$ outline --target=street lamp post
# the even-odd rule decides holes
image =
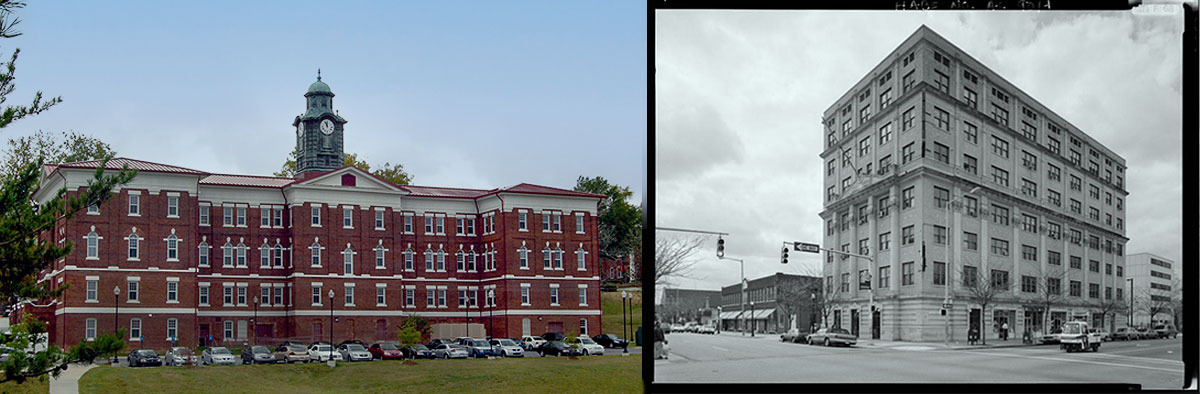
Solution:
[[[625,338],[628,344],[628,342],[630,335],[624,331],[628,328],[628,323],[626,323],[624,312],[625,310],[626,299],[629,303],[629,314],[632,315],[632,295],[625,291],[622,291],[623,320],[623,334],[625,334]],[[628,354],[628,345],[626,345],[623,350],[623,354]],[[629,319],[631,321],[631,315]]]
[[[334,290],[331,288],[328,293],[330,301],[331,312],[330,325],[330,362],[336,363],[332,355],[333,347],[334,318]]]
[[[1130,277],[1126,279],[1129,283],[1129,295],[1130,301],[1129,318],[1129,322],[1128,326],[1132,329],[1134,322],[1133,323],[1134,305],[1134,292],[1133,283],[1134,277]]]
[[[810,332],[815,332],[815,321],[816,305],[815,296],[816,296],[815,292],[810,292],[810,298],[811,302],[810,303]]]
[[[257,311],[259,303],[259,299],[257,296],[254,300],[254,316],[251,321],[251,329],[253,330],[252,343],[253,345],[257,345]]]
[[[946,270],[943,274],[944,297],[943,304],[950,304],[950,288],[952,284],[950,273],[955,262],[951,255],[951,251],[954,250],[952,223],[950,219],[950,209],[954,202],[968,195],[976,193],[981,187],[977,186],[969,191],[947,202],[945,208],[945,220],[947,231],[947,244],[946,255],[947,265]],[[944,336],[944,342],[947,347],[951,334],[950,323],[952,312],[947,310],[944,319],[944,325],[945,329]]]
[[[752,323],[751,332],[751,337],[755,337],[756,325],[756,321],[753,316],[754,314],[754,306],[755,302],[754,301],[750,301],[751,312],[751,325]]]
[[[114,286],[113,295],[114,293],[114,336],[118,336],[118,340],[119,338],[118,330],[119,324],[119,300],[120,290],[119,285]],[[113,354],[113,364],[115,365],[119,363],[117,356],[116,349],[114,349]]]

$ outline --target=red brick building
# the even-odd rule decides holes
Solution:
[[[140,174],[102,206],[89,208],[46,235],[51,242],[75,242],[74,251],[39,275],[53,287],[71,285],[61,298],[22,303],[16,315],[28,312],[50,321],[51,342],[65,347],[121,327],[135,346],[164,348],[172,344],[275,342],[280,338],[329,340],[331,325],[334,339],[391,340],[404,316],[422,316],[436,323],[482,323],[488,336],[509,337],[556,332],[600,333],[601,320],[597,212],[601,195],[527,184],[488,190],[396,185],[354,167],[342,167],[342,127],[346,121],[332,110],[332,92],[318,79],[305,95],[309,111],[293,120],[297,129],[298,177],[288,178],[217,174],[124,158],[109,161],[108,169],[128,165]],[[45,166],[37,201],[46,202],[62,187],[72,194],[82,192],[99,162],[88,161]]]

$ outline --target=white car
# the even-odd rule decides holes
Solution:
[[[716,331],[714,327],[708,325],[704,325],[699,327],[697,332],[703,334],[715,334]]]
[[[578,337],[579,343],[579,348],[583,355],[604,355],[604,347],[600,345],[590,338],[584,336]]]
[[[522,337],[522,342],[526,350],[531,350],[535,349],[547,341],[541,337],[527,336]]]
[[[308,350],[310,361],[315,362],[321,362],[331,360],[334,356],[334,351],[332,346],[328,344],[313,344]]]
[[[352,344],[344,344],[338,347],[339,357],[344,361],[373,361],[373,355],[362,345],[350,343]]]
[[[524,350],[516,343],[508,339],[493,339],[488,342],[492,345],[493,350],[505,357],[524,357]]]
[[[201,360],[203,365],[215,364],[232,365],[236,364],[236,359],[227,347],[214,347],[203,350]]]

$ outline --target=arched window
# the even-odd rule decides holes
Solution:
[[[271,252],[271,248],[264,239],[263,243],[260,247],[260,268],[269,268],[270,266],[271,260],[270,256]]]
[[[312,260],[312,267],[321,267],[321,252],[322,248],[319,243],[319,240],[315,239],[314,242],[310,248],[311,252]]]
[[[165,240],[167,244],[167,261],[178,261],[178,239],[172,229],[172,234],[169,235]]]
[[[140,239],[136,233],[136,232],[129,234],[128,241],[128,258],[135,260],[139,258],[139,249]]]
[[[348,243],[346,249],[342,252],[343,256],[343,270],[345,275],[349,275],[353,274],[353,256],[355,253]]]
[[[94,226],[92,226],[92,230],[87,236],[86,245],[86,259],[98,259],[98,241],[100,237],[98,235],[94,230]]]
[[[247,261],[246,262],[247,256],[247,248],[243,241],[240,241],[237,247],[237,267],[246,267]]]
[[[198,246],[198,260],[199,266],[206,267],[209,265],[209,256],[211,247],[207,244],[206,239],[202,239],[202,242]]]
[[[283,248],[278,239],[274,247],[274,268],[283,268],[282,256],[283,258]]]
[[[228,238],[226,244],[222,247],[223,257],[223,267],[233,267],[234,248]]]

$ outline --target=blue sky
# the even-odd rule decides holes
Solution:
[[[579,175],[600,176],[632,188],[640,201],[644,182],[646,141],[646,14],[640,1],[557,4],[553,2],[469,3],[454,8],[437,2],[220,1],[190,2],[123,1],[117,2],[58,1],[33,2],[19,12],[21,37],[0,41],[5,61],[15,47],[22,50],[9,104],[26,104],[37,89],[65,101],[47,113],[15,123],[0,132],[3,140],[36,132],[74,130],[95,136],[111,144],[122,156],[214,172],[267,175],[277,170],[296,143],[292,120],[304,110],[304,93],[319,69],[335,95],[334,106],[346,120],[346,152],[356,152],[374,166],[400,162],[419,185],[479,188],[501,187],[523,182],[571,188]]]
[[[1176,6],[1174,15],[1140,15],[1129,12],[777,11],[701,10],[657,11],[655,15],[656,163],[656,225],[728,232],[726,255],[746,259],[745,276],[753,279],[778,272],[802,273],[821,272],[821,255],[792,252],[787,267],[778,263],[782,241],[821,242],[824,222],[818,215],[823,208],[822,113],[923,23],[1127,161],[1126,254],[1149,252],[1180,262],[1183,256],[1182,29],[1181,10]],[[712,289],[738,283],[738,263],[716,260],[714,238],[695,257],[695,268],[687,278],[672,278],[674,287]],[[659,232],[658,237],[679,236]]]

